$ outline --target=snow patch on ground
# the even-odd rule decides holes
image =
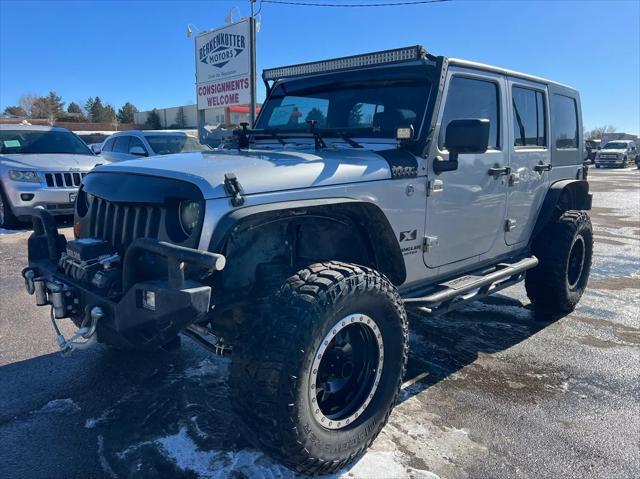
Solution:
[[[80,408],[70,397],[65,399],[58,399],[50,401],[46,404],[39,410],[34,412],[36,414],[53,414],[68,415],[80,412]]]
[[[176,434],[159,438],[152,442],[159,447],[160,451],[181,470],[195,473],[199,477],[205,479],[221,479],[231,477],[245,477],[249,479],[294,479],[302,477],[289,469],[273,461],[261,452],[245,449],[237,451],[201,450],[189,435],[187,427],[183,426]],[[404,465],[408,459],[401,451],[371,451],[355,464],[335,475],[323,477],[337,479],[354,479],[358,478],[377,479],[438,479],[438,476],[428,471]],[[126,456],[132,448],[119,454],[120,459]],[[149,442],[133,446],[134,449]]]
[[[295,474],[284,466],[276,464],[271,461],[260,452],[244,450],[236,452],[226,452],[214,450],[208,451],[200,450],[188,434],[187,427],[182,427],[177,434],[163,437],[155,441],[165,455],[181,469],[185,471],[192,471],[202,478],[213,479],[221,479],[231,477],[233,472],[234,477],[245,477],[249,479],[295,479]]]
[[[383,451],[381,452],[369,452],[349,470],[337,476],[341,479],[361,478],[374,479],[439,479],[437,475],[425,470],[404,466],[402,461],[406,460],[403,454],[397,451]]]

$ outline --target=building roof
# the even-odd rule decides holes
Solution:
[[[247,105],[239,105],[235,106],[231,106],[227,107],[228,111],[232,113],[243,113],[248,114],[249,112],[249,106]],[[260,110],[260,106],[257,106],[256,110],[259,112]]]

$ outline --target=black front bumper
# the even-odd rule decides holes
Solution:
[[[182,329],[203,317],[211,308],[211,286],[185,279],[184,268],[186,263],[211,272],[224,269],[225,256],[174,245],[153,239],[144,238],[135,240],[128,248],[122,261],[122,293],[117,300],[112,300],[93,288],[62,273],[58,268],[58,262],[66,245],[65,237],[59,234],[53,218],[49,212],[38,209],[33,214],[34,232],[28,240],[29,267],[23,270],[27,291],[35,295],[37,305],[51,305],[55,319],[71,317],[77,324],[90,316],[92,308],[99,307],[105,315],[97,322],[98,341],[118,346],[153,349],[167,343]],[[167,272],[162,277],[136,282],[136,271],[140,266],[139,259],[141,254],[151,254],[166,258]],[[153,309],[145,299],[152,293],[155,300]]]

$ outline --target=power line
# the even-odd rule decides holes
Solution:
[[[346,3],[308,3],[300,1],[278,0],[261,0],[261,3],[266,3],[286,5],[320,7],[340,7],[344,8],[365,7],[382,7],[403,6],[424,4],[439,3],[447,2],[452,0],[420,0],[392,2],[378,3],[354,3],[350,4]]]

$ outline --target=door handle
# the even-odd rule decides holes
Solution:
[[[550,171],[552,168],[552,164],[550,163],[545,163],[541,162],[533,167],[536,172],[542,173],[544,171]]]
[[[509,175],[511,172],[511,168],[507,166],[503,167],[496,166],[491,168],[488,171],[489,175],[493,176],[495,178],[502,175]]]

